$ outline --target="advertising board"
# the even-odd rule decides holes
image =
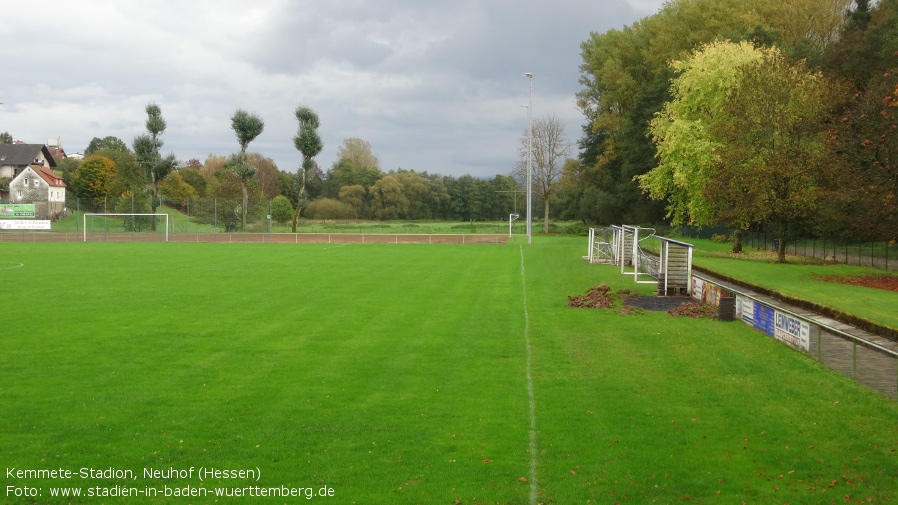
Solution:
[[[35,204],[2,204],[0,207],[0,219],[33,219],[35,216]]]
[[[0,220],[0,230],[51,230],[51,220],[15,220],[7,219],[5,220]]]

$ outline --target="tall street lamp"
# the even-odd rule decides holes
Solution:
[[[532,218],[531,214],[532,204],[532,185],[531,181],[532,165],[532,81],[533,73],[527,72],[522,75],[529,79],[529,100],[526,106],[528,111],[528,156],[527,179],[527,201],[526,224],[526,228],[528,244],[532,244]]]

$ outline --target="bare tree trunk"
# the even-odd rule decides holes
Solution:
[[[549,234],[549,203],[548,199],[544,199],[544,224],[543,229],[544,233]]]
[[[247,185],[246,181],[241,179],[242,197],[243,197],[242,202],[242,231],[246,232],[246,220],[248,200],[248,192]]]
[[[778,232],[777,262],[781,263],[786,263],[786,249],[787,239],[785,229],[783,229]]]
[[[293,233],[296,233],[300,214],[305,202],[306,184],[306,170],[304,167],[300,167],[301,182],[299,191],[297,197],[297,205],[293,216],[292,229]]]
[[[743,245],[742,241],[743,237],[743,230],[737,228],[734,232],[734,243],[732,251],[734,253],[743,253]]]

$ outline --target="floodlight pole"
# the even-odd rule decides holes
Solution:
[[[533,75],[530,71],[522,75],[529,79],[529,90],[527,110],[528,110],[528,156],[527,179],[527,198],[526,229],[528,244],[532,244],[532,217],[531,213],[532,207],[532,184],[531,180],[532,166],[532,81]]]

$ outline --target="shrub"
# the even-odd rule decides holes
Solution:
[[[115,204],[114,209],[115,213],[151,213],[152,209],[148,198],[135,198],[133,193],[129,191],[122,195]],[[137,232],[151,229],[154,217],[122,216],[123,226],[123,230]]]
[[[312,219],[326,220],[331,219],[353,219],[357,217],[355,209],[351,206],[340,201],[328,198],[319,198],[308,205],[305,210],[305,214],[307,218]]]
[[[571,235],[578,235],[585,236],[589,234],[589,227],[583,223],[579,222],[568,225],[564,229],[564,233]]]
[[[282,195],[279,195],[273,199],[271,203],[271,212],[272,220],[279,223],[287,222],[292,220],[294,211],[294,208],[289,199]]]

